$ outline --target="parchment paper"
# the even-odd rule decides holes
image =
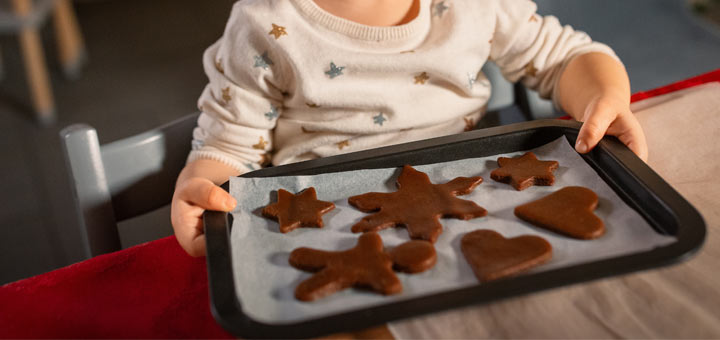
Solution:
[[[657,234],[639,214],[627,206],[573,149],[565,138],[561,138],[532,150],[542,160],[558,160],[561,166],[555,171],[556,183],[550,187],[532,187],[520,192],[508,185],[493,181],[489,175],[497,166],[496,159],[501,156],[511,157],[524,153],[520,152],[420,166],[415,168],[427,173],[433,183],[444,183],[458,176],[482,176],[485,180],[472,193],[459,197],[473,201],[488,210],[488,216],[467,221],[441,219],[444,230],[435,245],[438,255],[437,265],[427,272],[416,274],[398,274],[403,284],[403,293],[392,296],[384,296],[363,290],[349,289],[311,303],[297,301],[293,294],[298,283],[312,275],[288,265],[288,255],[294,248],[307,247],[328,250],[343,250],[355,246],[358,235],[350,232],[350,227],[366,215],[347,204],[347,197],[368,192],[392,192],[396,190],[395,182],[401,168],[353,171],[309,176],[296,176],[265,178],[231,178],[229,191],[238,201],[238,207],[233,213],[234,221],[231,237],[232,257],[236,290],[244,312],[257,321],[275,324],[290,323],[415,297],[479,284],[461,253],[459,245],[461,237],[467,232],[478,229],[494,229],[506,237],[528,234],[542,236],[553,245],[553,259],[530,272],[535,272],[648,250],[673,242],[676,238]],[[515,217],[513,213],[515,206],[535,200],[568,185],[582,185],[595,191],[600,198],[596,214],[605,221],[607,232],[602,238],[590,241],[576,240],[537,228]],[[315,187],[321,200],[335,202],[336,208],[324,216],[325,228],[301,228],[286,234],[279,233],[278,223],[260,216],[262,207],[275,201],[277,189],[282,188],[294,193],[311,186]],[[405,228],[392,228],[379,232],[386,246],[391,247],[409,240]]]

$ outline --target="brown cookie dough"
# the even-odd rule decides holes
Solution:
[[[407,229],[411,238],[435,242],[442,230],[442,226],[439,221],[439,217],[453,217],[464,220],[485,216],[488,211],[471,201],[460,199],[454,196],[468,194],[482,182],[482,177],[458,177],[445,184],[432,184],[426,174],[418,171],[406,164],[397,181],[398,191],[391,193],[378,193],[372,192],[348,198],[350,204],[362,211],[376,213],[365,217],[359,222],[352,226],[352,232],[359,232],[378,231],[390,227],[404,225]]]
[[[515,208],[514,212],[516,216],[539,227],[543,228],[578,239],[596,239],[605,233],[604,222],[593,213],[599,201],[596,193],[587,188],[576,186],[569,186],[561,189],[549,195],[532,202],[521,205]]]
[[[422,241],[411,241],[398,246],[392,251],[386,252],[383,247],[382,238],[376,233],[370,232],[361,235],[355,247],[344,251],[325,251],[302,247],[294,250],[290,253],[289,263],[294,267],[306,271],[317,272],[313,276],[302,282],[296,287],[295,296],[300,301],[312,301],[353,286],[369,288],[384,295],[396,294],[402,292],[402,284],[393,271],[393,262],[397,260],[397,265],[407,272],[417,272],[425,270],[433,266],[435,262],[435,249],[430,243]]]
[[[490,230],[476,230],[465,235],[461,240],[461,251],[470,265],[479,281],[484,282],[491,281],[510,276],[523,272],[546,262],[552,258],[552,247],[547,241],[537,236],[525,235],[507,239],[497,232]]]
[[[534,185],[538,185],[549,186],[554,184],[555,179],[553,172],[558,168],[559,164],[557,161],[540,161],[532,152],[528,152],[520,156],[511,158],[503,157],[498,158],[497,162],[500,168],[496,169],[491,172],[491,178],[496,181],[512,185],[516,190],[520,191]]]
[[[398,271],[409,273],[417,273],[422,272],[434,266],[437,260],[437,256],[433,244],[427,241],[419,240],[411,240],[400,245],[388,251],[394,264],[394,269]]]
[[[322,228],[323,224],[322,215],[334,209],[335,205],[331,202],[317,200],[317,195],[314,187],[310,187],[295,195],[283,189],[278,189],[278,201],[263,208],[262,213],[264,216],[275,220],[279,222],[279,229],[281,233],[286,233],[300,227],[313,227]]]

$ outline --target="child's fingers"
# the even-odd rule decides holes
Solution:
[[[614,123],[610,130],[615,130],[615,125],[618,125],[619,133],[612,133],[624,144],[640,158],[646,162],[648,158],[648,147],[644,133],[640,124],[632,113],[624,115],[621,115],[616,123]]]
[[[187,180],[182,191],[182,199],[203,208],[203,209],[221,211],[230,211],[235,207],[236,201],[230,194],[209,180],[204,178],[192,178]]]
[[[583,154],[588,152],[593,149],[605,134],[617,114],[613,111],[612,107],[602,106],[604,105],[595,105],[590,109],[593,111],[586,115],[587,119],[582,125],[578,135],[575,147],[576,151]]]
[[[201,217],[204,209],[183,201],[173,202],[172,221],[177,241],[186,252],[191,256],[196,257],[205,255],[205,240],[202,227],[202,221]]]

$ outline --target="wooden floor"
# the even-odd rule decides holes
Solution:
[[[233,0],[200,1],[196,0],[77,0],[75,6],[88,49],[88,63],[78,79],[68,80],[61,76],[54,54],[55,50],[49,25],[43,32],[59,122],[53,127],[42,128],[33,123],[17,39],[11,36],[0,36],[3,70],[3,77],[0,81],[0,244],[0,284],[47,271],[77,261],[70,254],[63,228],[72,227],[75,220],[69,204],[70,194],[58,141],[58,131],[69,124],[82,122],[95,126],[103,143],[146,130],[196,110],[196,100],[206,81],[201,65],[202,51],[222,34]],[[720,67],[720,31],[704,23],[694,21],[682,0],[615,0],[597,1],[537,0],[541,14],[555,13],[563,22],[583,29],[595,38],[613,46],[628,67],[634,91],[645,90]],[[152,225],[157,231],[157,237],[170,233],[168,211],[162,211],[147,220],[128,224],[124,244],[128,245],[143,241],[132,237],[132,229]]]

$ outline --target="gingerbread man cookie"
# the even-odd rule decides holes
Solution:
[[[488,211],[471,201],[460,199],[455,196],[469,193],[482,182],[482,177],[458,177],[445,184],[432,184],[426,174],[406,165],[397,181],[398,191],[391,193],[378,193],[374,192],[350,197],[349,203],[363,212],[377,212],[365,217],[359,222],[352,226],[352,232],[361,232],[376,231],[395,226],[404,225],[407,229],[411,238],[416,239],[426,240],[434,243],[442,230],[442,226],[439,221],[439,217],[453,217],[464,220],[485,216]]]
[[[597,194],[588,188],[576,186],[569,186],[561,189],[549,195],[532,202],[521,205],[515,208],[514,212],[516,216],[539,227],[547,229],[578,239],[594,239],[603,235],[605,231],[604,222],[592,212],[597,208],[598,198]]]
[[[527,152],[521,156],[512,158],[500,157],[497,161],[500,168],[496,169],[491,172],[491,178],[496,181],[511,184],[516,190],[520,191],[534,185],[538,185],[549,186],[554,184],[555,179],[553,172],[558,168],[559,164],[557,161],[541,161],[531,152]]]
[[[429,242],[421,241],[413,241],[403,244],[388,252],[384,250],[381,237],[377,233],[372,232],[361,235],[356,246],[344,251],[326,251],[302,247],[294,250],[290,254],[289,263],[294,267],[306,271],[317,272],[313,276],[302,282],[296,287],[295,296],[300,301],[312,301],[329,295],[352,286],[369,288],[384,295],[396,294],[402,292],[402,284],[393,271],[394,263],[404,271],[416,273],[430,268],[435,264],[436,254],[433,246]]]
[[[317,199],[316,191],[314,187],[310,187],[295,195],[283,189],[278,189],[278,201],[263,208],[262,214],[267,217],[279,221],[279,232],[286,233],[300,227],[313,227],[322,228],[323,224],[322,215],[334,209],[335,205],[331,202],[321,201]]]
[[[514,275],[532,268],[550,260],[552,256],[552,247],[546,240],[537,236],[525,235],[507,239],[497,232],[490,230],[476,230],[465,235],[461,240],[461,251],[472,268],[479,281],[484,282],[491,281]]]

